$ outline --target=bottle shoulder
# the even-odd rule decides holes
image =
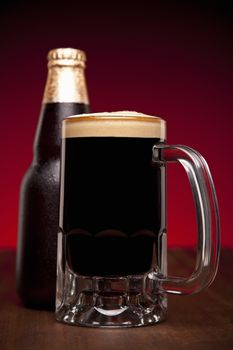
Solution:
[[[40,116],[34,141],[34,157],[38,163],[49,161],[52,158],[56,157],[59,158],[60,156],[61,134],[61,126],[62,120],[66,117],[77,114],[86,113],[89,111],[89,106],[87,105],[76,103],[48,103],[42,105]]]
[[[60,169],[60,159],[56,158],[53,158],[41,164],[33,162],[29,167],[22,179],[21,185],[21,189],[26,188],[24,187],[33,188],[40,188],[47,187],[48,185],[52,186],[57,185],[59,185]]]

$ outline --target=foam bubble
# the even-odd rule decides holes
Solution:
[[[164,120],[158,117],[130,111],[120,111],[118,112],[112,112],[94,113],[77,115],[69,117],[63,120],[62,127],[62,138],[81,137],[128,137],[151,138],[155,138],[166,139],[166,124]]]

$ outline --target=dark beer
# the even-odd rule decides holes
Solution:
[[[158,258],[159,240],[159,234],[163,232],[165,223],[164,202],[164,168],[155,166],[152,161],[152,149],[155,144],[164,141],[160,138],[148,135],[143,131],[140,137],[140,127],[135,138],[130,129],[128,138],[127,133],[127,125],[122,120],[121,127],[125,136],[121,137],[121,131],[115,136],[101,135],[101,120],[98,120],[94,131],[98,136],[85,137],[85,126],[80,123],[79,132],[84,128],[84,132],[81,137],[63,137],[63,160],[64,164],[61,200],[62,204],[60,222],[66,244],[66,260],[71,270],[76,274],[86,276],[121,276],[142,274],[151,269]]]
[[[59,211],[60,160],[61,126],[62,119],[73,114],[85,113],[89,111],[88,100],[84,75],[85,56],[82,51],[73,49],[57,49],[50,52],[48,56],[48,61],[49,72],[43,100],[42,108],[34,145],[34,158],[31,166],[25,175],[21,184],[19,218],[19,225],[17,255],[17,286],[18,292],[24,304],[31,307],[48,308],[54,308],[55,301],[56,277],[57,237],[58,229]]]

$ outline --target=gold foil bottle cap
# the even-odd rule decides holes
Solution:
[[[86,57],[84,51],[76,49],[70,48],[57,48],[49,51],[48,56],[48,74],[43,99],[43,103],[61,103],[65,102],[72,103],[80,103],[89,104],[88,94],[85,80],[85,76],[84,72]]]
[[[50,50],[47,57],[48,59],[48,67],[55,66],[55,65],[64,66],[79,66],[85,68],[86,56],[84,52],[84,51],[78,49],[70,48],[58,48],[56,49]]]

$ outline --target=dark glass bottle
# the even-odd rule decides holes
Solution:
[[[34,156],[33,161],[22,181],[20,195],[17,254],[16,275],[18,294],[25,305],[30,307],[47,309],[55,307],[56,272],[57,239],[59,215],[59,189],[61,122],[67,116],[89,112],[89,103],[84,73],[85,65],[85,55],[82,50],[68,49],[56,49],[49,52],[48,57],[48,74],[39,121],[34,142]]]

